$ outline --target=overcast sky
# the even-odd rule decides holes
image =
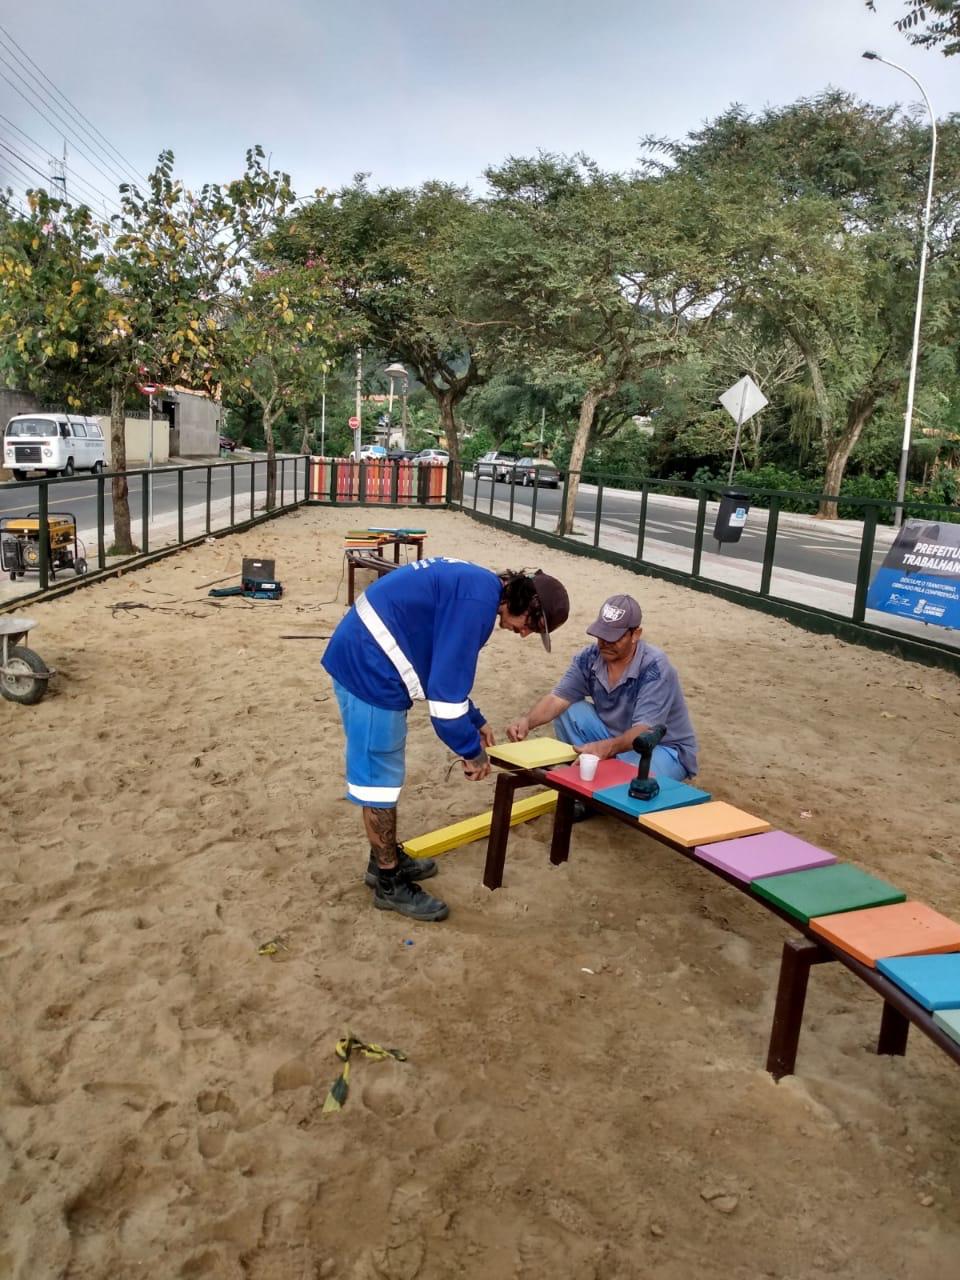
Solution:
[[[47,4],[4,6],[3,29],[137,171],[148,172],[161,148],[174,149],[178,172],[193,187],[239,174],[246,148],[259,141],[302,193],[340,186],[361,170],[377,185],[412,185],[434,177],[482,189],[482,170],[510,155],[584,151],[609,170],[633,167],[645,134],[679,137],[738,101],[754,112],[835,86],[877,104],[917,101],[917,90],[901,73],[859,57],[867,47],[909,68],[923,83],[939,116],[960,110],[960,60],[911,47],[891,26],[903,10],[902,0],[877,0],[878,14],[869,13],[861,0],[410,0],[340,0],[162,0],[48,0]],[[0,35],[0,183],[24,189],[23,177],[47,168],[43,151],[62,151],[56,106],[70,114],[44,81],[42,93],[28,77],[29,63]],[[116,193],[115,172],[82,132],[87,158],[68,135],[68,181],[74,191]]]

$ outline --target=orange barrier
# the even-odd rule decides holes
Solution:
[[[342,503],[432,505],[446,503],[447,464],[431,462],[418,463],[410,460],[373,460],[358,462],[354,459],[311,457],[309,465],[308,499],[312,501]]]

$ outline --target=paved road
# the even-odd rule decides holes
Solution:
[[[97,521],[96,481],[87,476],[79,476],[69,481],[61,481],[49,488],[49,508],[74,513],[80,529],[95,529]],[[266,483],[266,461],[260,456],[239,462],[235,469],[235,499],[237,519],[242,519],[250,513],[251,461],[254,465],[254,495],[265,493]],[[177,512],[178,502],[178,468],[163,468],[153,475],[153,511],[155,519]],[[38,508],[38,486],[29,482],[0,486],[0,516],[23,515]],[[199,469],[183,468],[184,507],[204,507],[206,499],[206,466]],[[211,466],[211,501],[228,500],[230,493],[230,471],[226,466]],[[142,517],[142,476],[131,476],[129,480],[129,501],[132,521],[136,530]],[[105,518],[108,525],[112,522],[111,486],[109,480],[105,484]],[[292,492],[295,465],[289,460],[285,468],[287,498]],[[301,463],[298,482],[302,492],[303,468]],[[278,464],[278,498],[280,494],[281,469]]]
[[[778,526],[775,563],[777,569],[792,570],[853,585],[856,579],[860,540],[825,526],[821,528],[791,527],[782,516]],[[645,538],[692,550],[695,536],[696,505],[692,500],[687,504],[653,494],[649,497]],[[725,544],[721,553],[732,560],[762,564],[767,518],[765,510],[752,509],[739,544]],[[640,495],[604,492],[601,524],[636,537],[639,519]],[[585,485],[577,497],[576,516],[593,524],[596,507],[596,488]],[[562,490],[541,489],[537,498],[538,525],[540,514],[558,514]],[[533,489],[515,487],[515,519],[529,524]],[[489,508],[491,481],[481,478],[477,498],[477,510],[486,512]],[[718,545],[710,536],[714,518],[711,512],[707,521],[704,551],[717,551]],[[472,507],[475,481],[472,474],[465,477],[464,504]],[[497,483],[495,501],[509,501],[509,485]],[[883,561],[887,543],[882,540],[874,551],[874,568]]]

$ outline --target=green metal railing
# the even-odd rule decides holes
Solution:
[[[590,471],[562,476],[557,512],[550,512],[549,528],[538,527],[539,474],[534,485],[530,509],[516,510],[516,475],[497,483],[487,476],[473,477],[473,494],[463,485],[465,496],[458,505],[467,512],[579,553],[589,553],[666,577],[710,588],[715,585],[749,604],[750,598],[853,624],[904,642],[904,631],[866,621],[868,587],[878,566],[877,533],[880,525],[894,526],[896,501],[883,499],[734,485],[731,490],[748,495],[752,511],[750,526],[755,531],[765,516],[760,557],[715,544],[725,555],[725,565],[759,569],[756,585],[734,585],[704,560],[710,547],[709,507],[729,490],[723,484],[635,478]],[[783,510],[813,513],[842,501],[844,509],[858,512],[852,531],[850,516],[841,521],[855,565],[850,578],[821,579],[852,592],[848,612],[828,610],[776,592],[777,551],[783,552]],[[689,554],[686,568],[674,563],[669,566],[651,554],[650,525],[657,497],[688,498],[693,519],[692,547],[688,533],[672,542],[658,529],[658,541],[675,562],[678,555]],[[904,518],[960,523],[960,508],[910,498],[904,504]],[[578,493],[575,516],[577,531],[561,535],[557,531],[558,514],[565,510],[572,475],[584,482]],[[616,518],[609,515],[610,493],[615,487],[621,498],[637,499],[629,517],[621,506]],[[624,552],[616,551],[611,542],[623,539],[624,525],[636,511],[636,539],[629,535]],[[937,649],[936,631],[916,642]],[[957,646],[942,645],[944,653],[960,656]],[[482,484],[490,485],[478,512]],[[823,521],[823,532],[829,531],[832,522]],[[816,582],[817,575],[800,569]]]
[[[67,511],[75,517],[88,571],[102,570],[188,545],[205,537],[245,527],[295,508],[308,500],[309,457],[297,456],[276,459],[276,504],[269,512],[256,506],[265,502],[268,460],[236,461],[100,473],[94,476],[47,477],[0,484],[0,498],[16,497],[9,507],[36,509],[38,517],[37,589],[17,596],[14,600],[30,599],[50,589],[63,572],[51,560],[48,522],[52,512]],[[114,543],[112,482],[126,479],[131,536],[139,539],[139,548],[128,556],[109,554]],[[249,490],[249,511],[238,512],[238,499],[243,497],[244,484]],[[4,517],[10,508],[0,499],[0,517]],[[79,510],[92,505],[89,521]],[[195,484],[201,489],[200,495],[189,492]],[[166,497],[175,497],[175,502],[165,502]]]

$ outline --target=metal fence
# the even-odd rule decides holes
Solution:
[[[6,584],[0,592],[0,606],[39,595],[66,578],[131,565],[211,536],[246,527],[295,508],[307,500],[309,459],[300,455],[276,458],[276,506],[266,511],[267,460],[263,458],[160,468],[39,479],[0,484],[0,538],[12,537],[8,527],[36,521],[35,569],[27,576]],[[79,558],[86,563],[78,575],[77,566],[57,567],[51,554],[48,523],[60,513],[76,520]],[[114,542],[112,489],[114,476],[122,474],[127,479],[132,541],[139,546],[133,555],[117,555],[112,550]]]
[[[636,478],[594,472],[585,474],[577,498],[572,532],[557,533],[560,512],[564,510],[571,476],[563,476],[558,489],[546,489],[536,472],[529,486],[518,484],[515,473],[502,482],[467,472],[455,505],[467,513],[553,545],[708,590],[836,634],[860,640],[960,671],[960,632],[879,614],[867,619],[867,595],[870,581],[894,539],[895,501],[842,495],[845,509],[858,511],[858,519],[812,521],[803,517],[815,515],[823,502],[839,502],[837,495],[735,486],[736,491],[749,495],[751,509],[742,543],[722,545],[712,541],[713,520],[727,485]],[[909,499],[904,505],[904,517],[944,523],[960,521],[960,509]],[[805,558],[818,569],[803,568]]]

